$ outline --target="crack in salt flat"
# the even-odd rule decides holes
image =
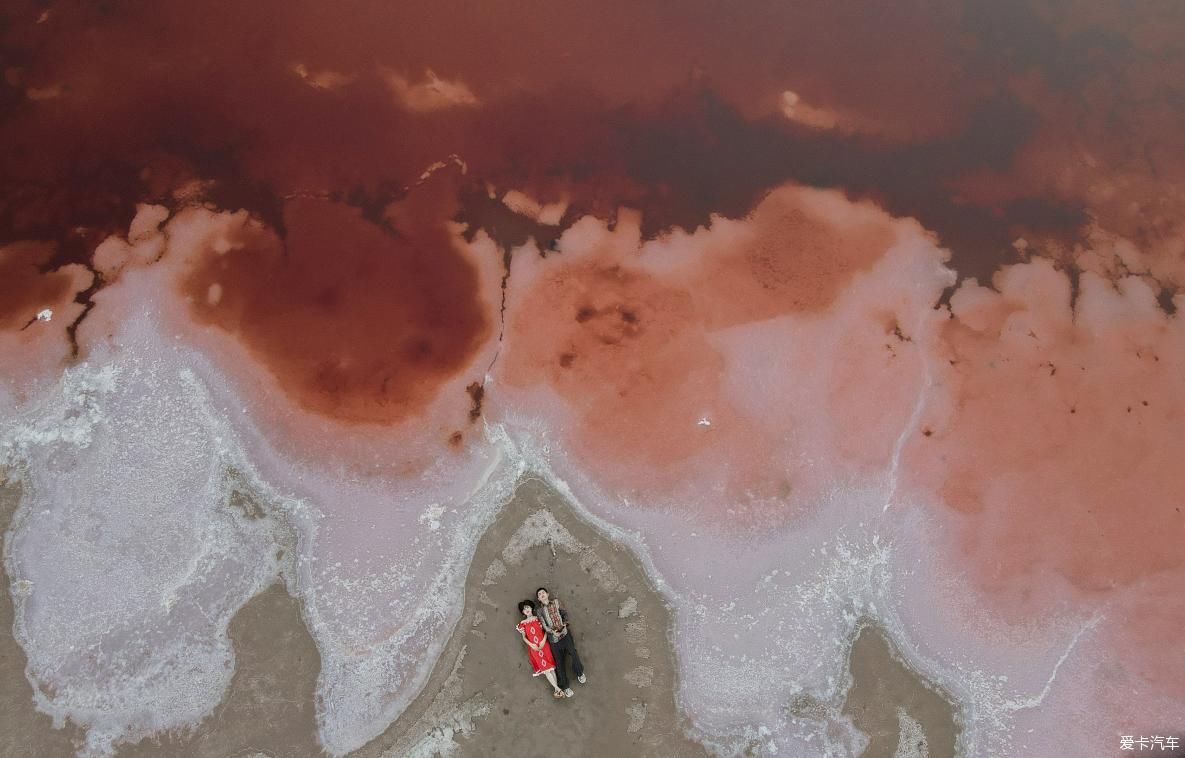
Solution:
[[[499,316],[499,330],[497,340],[498,346],[490,360],[480,384],[481,389],[484,390],[490,374],[503,349],[506,326],[506,319],[508,284],[511,273],[512,260],[513,254],[511,250],[505,249],[502,256],[502,262],[503,270],[501,280],[501,288]]]
[[[898,476],[901,454],[907,441],[917,429],[929,395],[934,385],[933,375],[924,345],[924,339],[928,334],[927,326],[930,313],[928,309],[919,316],[917,324],[913,332],[918,337],[914,342],[919,361],[923,370],[923,379],[912,412],[902,431],[894,443],[887,473],[888,480],[888,490],[882,512],[887,512],[895,500],[898,486]]]
[[[1106,618],[1100,612],[1086,621],[1073,635],[1051,670],[1039,692],[1026,697],[1005,692],[1004,680],[978,669],[961,671],[959,690],[964,692],[968,711],[964,748],[967,755],[1015,755],[1012,732],[1015,727],[1011,717],[1018,712],[1039,707],[1050,693],[1062,666],[1076,648],[1083,637]]]
[[[93,277],[90,285],[85,289],[74,296],[73,302],[83,305],[83,310],[65,329],[70,346],[70,357],[74,359],[78,358],[80,352],[77,337],[77,331],[82,322],[94,307],[95,303],[93,297],[105,284],[105,280],[102,274],[89,262],[81,263]]]
[[[1012,712],[1036,707],[1042,703],[1048,694],[1061,667],[1068,658],[1084,634],[1091,630],[1105,618],[1102,614],[1096,614],[1083,625],[1075,634],[1053,667],[1047,680],[1041,691],[1035,696],[1022,700],[1010,701],[1004,704],[1005,709]]]
[[[509,248],[502,248],[502,273],[500,285],[499,329],[497,339],[497,347],[494,352],[479,384],[480,389],[484,392],[492,370],[503,350],[506,327],[506,316],[509,279],[511,275],[513,255],[513,250]]]

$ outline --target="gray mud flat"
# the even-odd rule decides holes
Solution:
[[[243,758],[260,755],[279,757],[321,756],[314,710],[315,685],[321,667],[318,651],[300,616],[299,604],[279,581],[246,603],[232,619],[228,631],[235,650],[235,673],[221,704],[194,730],[186,734],[158,736],[119,748],[118,758],[176,757],[181,758]]]
[[[880,628],[870,625],[862,628],[854,641],[849,657],[849,669],[853,681],[843,710],[871,740],[860,758],[953,758],[956,754],[958,731],[955,706],[937,689],[903,663]]]
[[[466,583],[464,613],[423,693],[386,733],[356,754],[364,758],[412,755],[504,756],[704,756],[704,749],[684,736],[675,701],[675,658],[668,639],[670,612],[631,553],[576,517],[562,498],[538,480],[527,479],[478,544]],[[524,647],[514,627],[521,618],[515,606],[542,585],[548,587],[567,607],[578,651],[586,667],[588,684],[571,683],[576,697],[556,701],[543,677],[533,677]]]

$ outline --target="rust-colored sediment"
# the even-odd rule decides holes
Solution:
[[[885,254],[897,237],[886,217],[861,218],[837,222],[808,207],[798,207],[795,194],[774,195],[756,209],[740,243],[727,243],[716,250],[692,287],[710,315],[706,320],[714,329],[794,313],[820,313],[827,309],[859,273],[866,272]]]
[[[471,264],[463,259],[441,223],[427,212],[419,217],[413,208],[395,234],[365,219],[359,210],[329,200],[292,200],[285,204],[286,239],[281,240],[270,230],[245,226],[238,238],[221,243],[230,250],[209,250],[181,285],[196,317],[234,334],[274,373],[280,385],[304,408],[351,423],[385,423],[403,419],[431,399],[438,383],[466,365],[492,329],[477,294],[477,275]]]
[[[981,552],[989,553],[997,580],[1043,567],[1054,568],[1085,589],[1100,590],[1132,582],[1145,575],[1185,567],[1185,555],[1178,548],[1185,526],[1179,495],[1185,491],[1185,470],[1174,463],[1180,455],[1178,425],[1185,409],[1177,378],[1181,369],[1177,329],[1171,330],[1161,314],[1149,313],[1142,319],[1094,328],[1070,322],[1068,282],[1058,273],[1048,269],[1036,284],[1044,301],[992,293],[991,302],[967,322],[953,318],[941,332],[942,381],[952,388],[956,404],[948,419],[923,425],[933,433],[913,446],[916,468],[939,478],[943,501],[966,513],[991,516],[991,529],[967,535]]]
[[[1185,534],[1185,470],[1181,466],[1180,426],[1185,410],[1180,378],[1185,369],[1180,322],[1157,309],[1153,290],[1129,280],[1119,293],[1097,278],[1085,281],[1074,312],[1070,309],[1070,279],[1049,265],[1035,262],[996,281],[1002,292],[968,289],[953,300],[954,317],[936,336],[936,383],[947,390],[952,406],[927,410],[903,458],[908,478],[963,515],[953,544],[959,566],[1005,616],[1019,622],[1049,609],[1054,575],[1069,582],[1086,608],[1104,598],[1128,598],[1106,610],[1117,620],[1139,608],[1140,618],[1111,628],[1132,672],[1178,696],[1185,696],[1185,657],[1163,647],[1171,630],[1185,623],[1185,606],[1164,594],[1164,582],[1179,582],[1185,570],[1181,541]]]
[[[514,301],[507,328],[513,342],[502,359],[500,381],[518,387],[547,384],[563,397],[581,420],[572,431],[586,453],[632,465],[642,461],[661,470],[717,445],[719,455],[742,467],[753,454],[740,450],[720,436],[726,429],[735,434],[745,422],[736,417],[724,391],[726,360],[709,336],[716,330],[790,314],[823,315],[855,277],[869,270],[893,244],[897,235],[886,216],[869,213],[847,225],[837,224],[814,206],[809,192],[785,187],[765,199],[747,222],[719,233],[704,231],[673,244],[683,259],[676,274],[658,273],[638,261],[654,251],[616,249],[621,241],[614,235],[606,236],[603,249],[583,252],[570,263],[562,257],[540,264],[544,270]],[[700,413],[712,416],[713,434],[698,422]]]
[[[721,359],[708,344],[689,292],[665,284],[655,277],[613,261],[596,260],[557,266],[525,294],[508,328],[522,337],[506,355],[502,381],[521,386],[542,382],[553,386],[572,406],[581,419],[578,433],[594,454],[634,458],[659,467],[684,459],[707,444],[702,436],[687,435],[695,408],[713,402],[719,391]]]

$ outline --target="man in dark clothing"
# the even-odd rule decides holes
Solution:
[[[569,686],[567,662],[570,658],[578,683],[585,684],[586,678],[583,665],[577,652],[568,622],[567,612],[563,609],[558,598],[552,598],[546,588],[540,587],[536,594],[540,606],[538,615],[543,626],[548,634],[549,642],[555,662],[558,685],[568,697],[573,697],[574,693]]]

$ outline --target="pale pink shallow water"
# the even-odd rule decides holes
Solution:
[[[466,13],[362,5],[330,22],[322,8],[259,5],[218,15],[167,4],[146,13],[17,9],[3,43],[23,56],[5,78],[16,115],[1,125],[11,150],[0,276],[0,462],[23,479],[26,493],[5,554],[39,708],[89,727],[90,754],[147,732],[196,722],[219,701],[233,665],[225,632],[230,615],[279,573],[298,596],[321,654],[319,736],[332,754],[358,747],[390,723],[421,687],[443,640],[423,649],[423,634],[452,622],[472,545],[525,472],[545,476],[590,518],[636,550],[675,609],[683,704],[700,737],[727,754],[748,740],[787,755],[857,754],[863,741],[841,714],[846,647],[861,618],[881,622],[914,666],[947,688],[960,707],[967,756],[1111,754],[1122,734],[1177,734],[1185,701],[1182,627],[1185,371],[1182,149],[1169,93],[1184,87],[1179,6],[1150,6],[1133,15],[1085,2],[1067,17],[1003,4],[996,17],[956,3],[943,8],[759,8],[744,16],[691,2],[677,21],[637,3],[585,12],[522,8]],[[804,692],[827,706],[808,716],[783,707]],[[235,506],[246,493],[271,515],[245,520]],[[83,140],[73,126],[84,112],[95,128]]]

